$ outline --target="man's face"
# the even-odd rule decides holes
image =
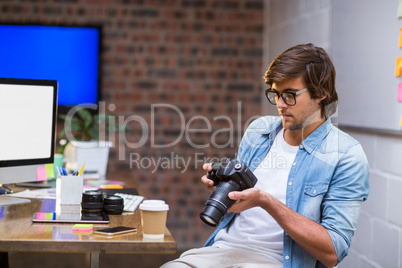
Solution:
[[[299,130],[304,128],[313,123],[318,121],[322,119],[321,114],[321,109],[319,103],[321,99],[311,99],[309,91],[305,91],[296,96],[296,103],[294,106],[290,106],[285,103],[281,96],[277,101],[277,108],[282,120],[282,124],[285,129],[292,130]],[[296,92],[306,88],[305,84],[303,82],[301,77],[289,80],[285,82],[281,83],[273,83],[272,88],[280,93],[285,92]]]

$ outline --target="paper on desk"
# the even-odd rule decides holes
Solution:
[[[30,190],[28,189],[24,191],[16,193],[10,194],[7,195],[9,196],[25,198],[42,199],[56,199],[56,189],[54,188],[46,188],[48,189],[44,189]]]

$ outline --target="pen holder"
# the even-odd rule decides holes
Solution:
[[[56,196],[57,200],[60,205],[80,205],[81,203],[83,188],[83,178],[80,174],[79,176],[68,175],[66,176],[58,176],[56,183]]]

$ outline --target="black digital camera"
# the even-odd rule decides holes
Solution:
[[[229,199],[228,194],[233,191],[240,191],[254,187],[257,182],[257,178],[253,174],[246,165],[234,159],[225,158],[221,163],[213,163],[211,171],[207,173],[207,177],[212,180],[213,180],[216,187],[210,196],[205,205],[203,210],[200,214],[200,218],[207,224],[214,227],[217,226],[227,212],[227,211],[233,204],[236,201]]]

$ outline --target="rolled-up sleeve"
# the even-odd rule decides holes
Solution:
[[[323,200],[322,207],[322,220],[321,224],[328,232],[332,240],[339,262],[347,255],[351,243],[351,239],[355,231],[360,212],[361,204],[368,198],[369,190],[369,168],[366,156],[360,144],[355,144],[344,152],[336,168],[328,190]]]

